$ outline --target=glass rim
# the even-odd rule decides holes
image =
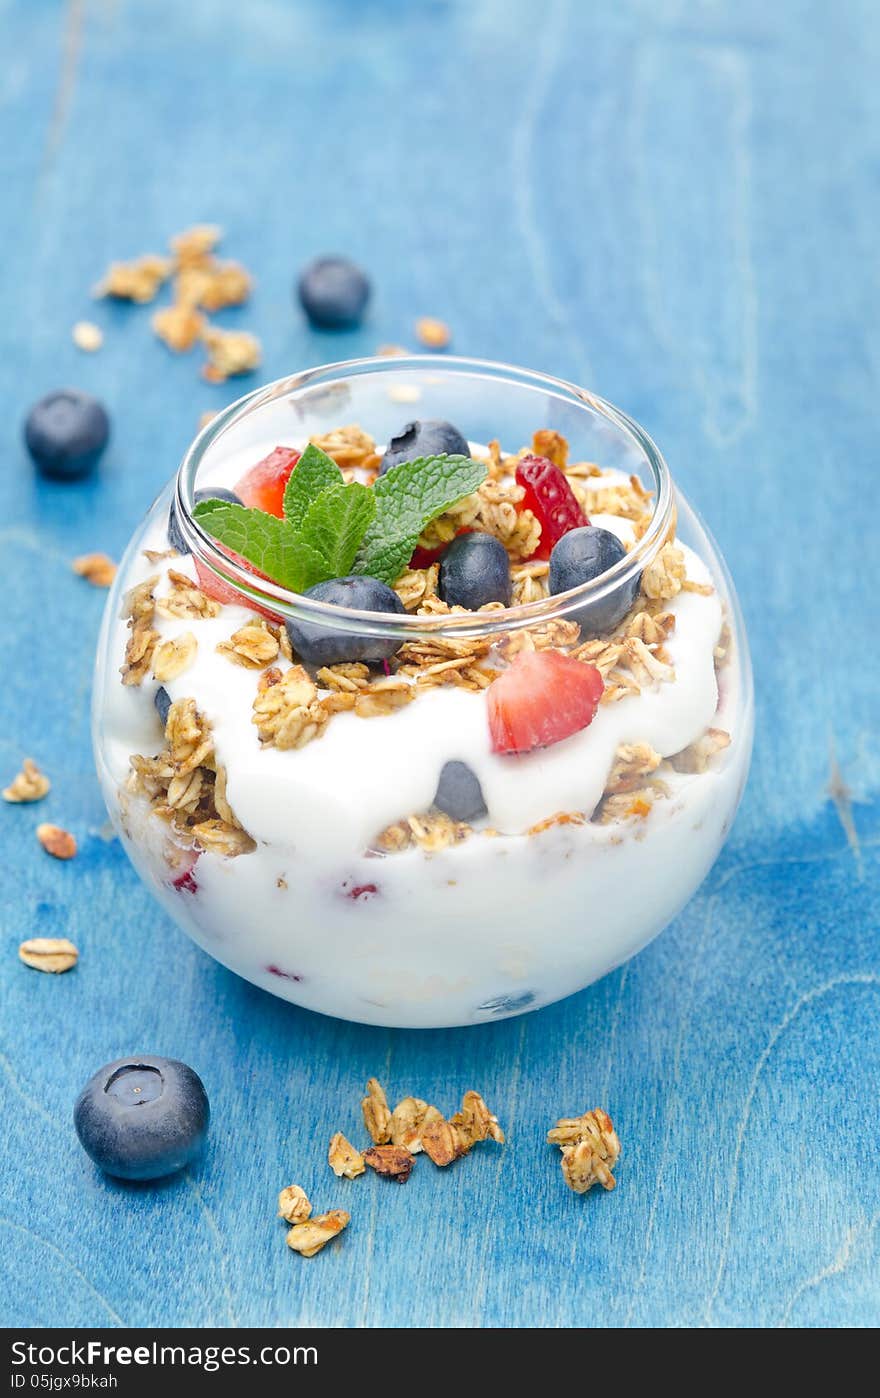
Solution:
[[[358,634],[406,640],[445,634],[463,638],[510,632],[567,617],[588,602],[598,602],[643,571],[665,541],[674,516],[674,491],[667,463],[651,437],[635,420],[596,394],[557,377],[494,361],[428,354],[368,357],[334,362],[281,378],[252,390],[217,413],[197,435],[185,453],[176,476],[174,500],[178,526],[192,553],[222,582],[241,595],[245,605],[256,604],[283,617]],[[288,590],[269,579],[258,578],[231,559],[192,516],[197,473],[207,453],[231,427],[270,402],[316,386],[363,375],[400,373],[409,370],[428,370],[434,375],[470,375],[535,389],[596,413],[639,448],[651,473],[654,505],[649,526],[620,561],[594,580],[550,597],[489,611],[444,614],[436,617],[371,612],[324,602]]]

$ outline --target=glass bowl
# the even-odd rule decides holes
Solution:
[[[635,954],[681,910],[712,866],[732,823],[750,763],[754,707],[747,645],[732,583],[710,535],[672,482],[660,452],[637,424],[586,390],[537,373],[497,364],[424,356],[361,360],[309,370],[250,393],[208,423],[135,533],[108,600],[98,653],[93,722],[97,767],[110,814],[136,868],[180,927],[222,964],[276,995],[328,1015],[387,1026],[434,1027],[479,1023],[532,1010],[579,990]],[[454,422],[500,483],[431,528],[434,550],[463,527],[496,531],[514,555],[514,606],[452,613],[436,600],[430,553],[398,586],[410,610],[400,615],[334,607],[257,576],[205,533],[193,515],[195,490],[228,487],[279,444],[298,448],[318,437],[349,475],[373,475],[383,444],[414,418]],[[525,447],[560,462],[591,521],[618,533],[629,551],[607,573],[570,591],[546,596],[546,565],[521,557],[538,535],[510,492],[511,455]],[[590,726],[520,755],[493,751],[488,718],[491,686],[527,653],[556,650],[597,667],[606,686]],[[385,665],[346,664],[318,674],[297,668],[287,636],[303,623],[346,638],[356,654],[389,652]],[[537,697],[555,725],[568,702],[567,681]],[[449,762],[467,790],[437,789]],[[169,514],[182,552],[169,557]]]

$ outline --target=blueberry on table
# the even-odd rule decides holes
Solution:
[[[80,479],[92,470],[106,447],[110,433],[109,417],[103,405],[95,398],[78,390],[66,389],[50,393],[34,404],[26,418],[24,432],[27,449],[39,471],[47,477],[60,480]]]
[[[396,434],[389,441],[379,469],[380,475],[399,462],[413,460],[422,457],[444,454],[470,456],[470,444],[449,421],[428,419],[409,422]]]
[[[188,554],[190,549],[183,537],[179,527],[174,500],[172,500],[169,512],[167,531],[169,544],[181,554]],[[214,499],[240,505],[244,502],[233,491],[220,487],[196,489],[193,499],[195,505],[205,500]]]
[[[551,594],[558,594],[598,578],[626,556],[626,550],[615,534],[603,528],[591,525],[572,530],[559,539],[550,555],[549,586]],[[578,622],[584,632],[603,633],[612,630],[632,608],[639,591],[641,575],[637,574],[604,597],[589,602],[568,616]]]
[[[297,296],[312,326],[334,329],[357,325],[361,320],[370,296],[370,282],[360,267],[346,257],[324,256],[308,264],[301,274],[297,284]]]
[[[433,805],[455,821],[468,821],[484,815],[487,811],[480,782],[473,770],[464,762],[453,760],[447,762],[442,768]]]
[[[367,635],[325,627],[315,623],[288,619],[286,626],[291,645],[296,653],[306,664],[316,668],[347,662],[378,662],[392,657],[402,644],[402,639]],[[399,597],[387,584],[369,576],[352,575],[316,584],[305,592],[304,596],[329,604],[380,613],[403,614],[405,609]]]
[[[438,584],[439,596],[450,606],[460,606],[474,611],[491,602],[500,602],[507,606],[511,600],[511,577],[509,557],[502,543],[495,536],[480,532],[471,532],[460,535],[450,543],[441,558]]]
[[[78,1097],[74,1113],[75,1130],[84,1149],[97,1166],[112,1176],[130,1180],[153,1180],[174,1173],[190,1163],[202,1148],[208,1128],[209,1104],[202,1081],[190,1067],[177,1060],[147,1055],[121,1059],[105,1065],[91,1078]]]
[[[167,722],[168,713],[171,706],[171,699],[166,689],[162,686],[156,692],[154,696],[154,704],[161,721],[163,728]]]

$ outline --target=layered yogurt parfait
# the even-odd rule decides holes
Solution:
[[[308,372],[250,395],[208,424],[132,542],[107,606],[96,685],[94,742],[107,803],[134,864],[181,926],[223,964],[275,994],[330,1015],[385,1025],[440,1026],[477,1023],[539,1007],[579,989],[635,953],[681,909],[714,862],[735,813],[751,754],[752,704],[747,651],[733,593],[720,558],[644,432],[616,410],[569,384],[501,366],[419,358],[363,361]]]

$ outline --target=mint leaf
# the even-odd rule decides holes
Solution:
[[[372,576],[393,585],[409,562],[420,534],[432,520],[478,488],[487,475],[487,466],[466,456],[444,454],[398,463],[377,479],[372,489],[376,504],[376,515],[366,533],[354,567],[355,572]]]
[[[285,488],[283,507],[286,520],[300,529],[310,505],[327,488],[342,484],[343,478],[341,470],[333,459],[314,444],[309,443],[290,475]]]
[[[314,578],[315,582],[345,576],[350,572],[365,534],[375,515],[377,506],[374,491],[363,484],[353,482],[333,486],[324,490],[310,505],[302,522],[300,537],[308,542],[308,546],[321,556],[325,571],[321,578]]]
[[[326,572],[323,555],[314,550],[291,524],[262,511],[217,500],[205,500],[195,506],[194,517],[219,543],[248,560],[262,573],[289,590],[299,592],[331,575]]]

